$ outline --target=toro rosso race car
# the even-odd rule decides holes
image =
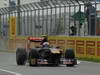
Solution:
[[[30,66],[38,66],[42,65],[55,66],[60,66],[58,65],[63,64],[67,66],[73,66],[77,64],[77,60],[75,59],[75,55],[73,49],[68,49],[64,52],[66,53],[62,52],[65,51],[59,48],[60,47],[55,47],[48,44],[50,43],[46,42],[42,45],[40,45],[40,44],[43,39],[44,38],[34,37],[30,37],[29,39],[28,37],[27,43],[27,47],[25,48],[17,48],[16,53],[16,59],[17,65],[25,65],[26,63],[27,62],[28,62]]]

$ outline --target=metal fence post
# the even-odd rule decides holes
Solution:
[[[19,36],[21,33],[20,20],[20,0],[16,0],[18,1],[17,4],[17,10],[18,14],[17,25],[17,30]]]
[[[1,32],[1,10],[0,13],[0,38],[2,33]]]

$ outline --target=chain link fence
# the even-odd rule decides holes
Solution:
[[[80,0],[82,1],[74,0],[47,0],[49,1],[44,1],[31,3],[17,6],[13,7],[9,7],[3,8],[0,9],[0,32],[1,36],[8,38],[10,34],[10,29],[9,31],[10,25],[9,21],[11,17],[15,17],[16,21],[15,23],[16,23],[17,36],[39,36],[44,34],[53,35],[66,35],[71,36],[69,35],[82,36],[87,36],[92,35],[90,36],[100,35],[99,33],[99,29],[96,29],[99,27],[100,29],[99,23],[100,23],[98,19],[99,16],[98,14],[99,13],[99,5],[100,3],[93,0],[94,1]],[[97,33],[98,30],[98,35]],[[98,11],[98,13],[96,12]],[[98,20],[98,23],[97,21]]]

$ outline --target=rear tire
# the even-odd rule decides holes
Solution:
[[[16,53],[16,59],[17,65],[25,65],[27,58],[27,54],[25,49],[23,48],[17,48]]]

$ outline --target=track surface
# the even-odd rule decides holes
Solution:
[[[18,66],[16,65],[16,61],[15,57],[16,59],[15,55],[16,57],[15,53],[8,53],[0,52],[0,75],[100,75],[100,64],[98,63],[85,62],[85,61],[83,62],[82,60],[80,64],[74,67],[67,67],[63,65],[62,65],[59,67],[29,67],[27,63],[25,66]]]

